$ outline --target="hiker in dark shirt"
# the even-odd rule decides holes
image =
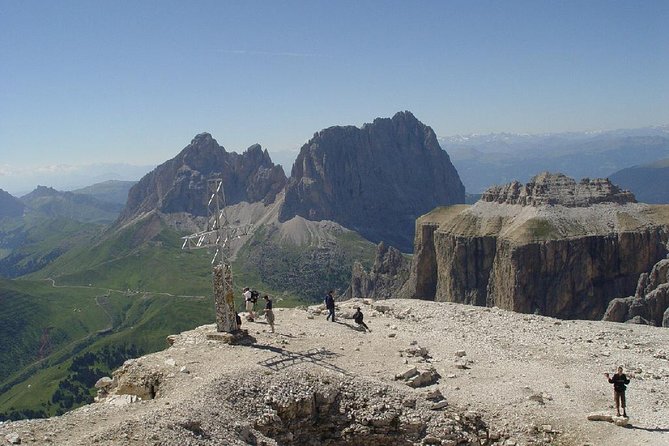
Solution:
[[[274,325],[274,319],[275,321],[273,310],[273,303],[269,296],[267,295],[263,296],[263,298],[265,301],[265,306],[264,313],[267,321],[270,326],[272,334],[273,333],[275,332]]]
[[[330,290],[326,296],[324,302],[325,300],[325,305],[328,310],[328,315],[325,320],[330,320],[330,317],[332,322],[335,322],[335,304],[333,295],[334,291]]]
[[[626,401],[625,396],[626,384],[630,384],[629,380],[623,372],[623,367],[619,366],[616,373],[611,377],[608,372],[604,374],[608,380],[608,382],[614,384],[614,398],[617,414],[617,416],[620,416],[620,407],[622,407],[623,411],[622,417],[627,417],[626,410]]]
[[[361,326],[365,329],[371,332],[371,331],[367,325],[362,321],[364,317],[360,307],[355,308],[357,309],[356,313],[354,313],[353,318],[356,323]]]

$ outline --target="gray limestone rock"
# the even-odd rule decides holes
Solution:
[[[568,207],[585,207],[599,203],[633,203],[637,201],[630,191],[623,190],[606,179],[582,179],[579,183],[563,174],[553,174],[546,171],[532,178],[525,186],[517,181],[505,185],[491,187],[480,196],[482,201],[529,206],[562,205]]]
[[[454,206],[438,208],[418,219],[410,276],[398,297],[426,299],[486,306],[561,318],[601,319],[613,299],[629,296],[637,290],[639,276],[648,271],[659,261],[666,258],[669,235],[669,219],[663,207],[637,204],[631,194],[616,187],[607,180],[584,180],[579,183],[560,174],[541,174],[524,186],[513,184],[492,188],[474,206]],[[625,304],[616,302],[609,312],[627,320],[637,315],[656,322],[657,309],[665,310],[665,296],[660,289],[650,290],[665,271],[658,267],[659,272],[648,274],[648,284],[641,287],[647,296],[653,293],[653,311],[638,307],[626,308]]]
[[[660,326],[665,326],[666,313],[669,308],[669,259],[662,259],[655,264],[649,273],[641,274],[639,278],[634,296],[612,299],[604,315],[603,320],[615,322],[622,322],[639,323]]]
[[[365,298],[384,299],[396,297],[399,291],[406,281],[409,275],[410,262],[405,258],[401,252],[392,246],[388,247],[385,243],[381,242],[377,247],[376,258],[369,274],[359,262],[354,263],[352,272],[351,283],[345,294],[347,298]]]
[[[222,178],[227,204],[234,204],[242,201],[272,203],[286,183],[286,177],[282,168],[273,164],[267,151],[257,144],[248,148],[243,154],[228,152],[207,132],[198,135],[174,158],[162,164],[145,176],[129,191],[127,204],[119,219],[119,223],[133,219],[135,216],[155,210],[166,213],[186,212],[196,216],[207,216],[207,204],[204,198],[207,192],[207,179]]]
[[[441,149],[433,130],[419,121],[409,112],[400,112],[391,118],[377,119],[361,128],[352,126],[327,128],[317,133],[301,149],[292,169],[291,176],[286,187],[285,202],[280,211],[280,221],[286,221],[297,215],[310,220],[331,220],[356,231],[373,242],[385,241],[405,252],[411,252],[416,218],[435,207],[464,202],[464,187],[447,153]]]
[[[21,444],[21,439],[19,434],[15,433],[11,433],[6,435],[5,436],[4,438],[6,443],[11,444]]]

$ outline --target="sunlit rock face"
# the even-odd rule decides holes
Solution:
[[[517,182],[489,189],[474,206],[455,206],[436,209],[418,220],[411,275],[400,296],[498,307],[525,313],[536,313],[563,318],[600,319],[612,299],[634,294],[640,274],[650,271],[653,266],[667,255],[669,206],[653,206],[636,203],[633,194],[620,189],[606,180],[583,180],[579,183],[563,175],[543,173],[524,185]]]

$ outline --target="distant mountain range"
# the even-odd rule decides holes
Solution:
[[[72,190],[73,194],[87,195],[92,197],[99,201],[116,204],[123,206],[127,203],[128,193],[131,187],[135,185],[137,181],[108,180],[103,182],[95,184],[78,189]]]
[[[18,199],[7,192],[0,189],[0,219],[7,218],[11,218],[18,217],[22,216],[24,211],[25,205]]]
[[[19,198],[14,197],[4,191],[0,191],[0,277],[18,277],[40,270],[77,245],[101,232],[105,226],[110,224],[117,219],[126,202],[128,190],[136,182],[109,181],[96,184],[75,192],[58,191],[50,187],[39,186],[33,191]]]
[[[115,220],[123,206],[117,203],[112,203],[100,200],[90,195],[70,192],[61,192],[49,187],[39,186],[34,191],[21,197],[21,201],[25,204],[28,212],[37,213],[41,214],[45,218],[50,218],[61,217],[83,222],[94,222],[109,223]]]
[[[0,177],[0,188],[17,197],[24,195],[35,189],[39,185],[45,185],[61,191],[73,191],[110,180],[119,181],[131,181],[135,182],[153,169],[156,165],[133,165],[125,163],[103,163],[99,164],[44,166],[36,169],[16,168],[5,166]]]
[[[660,160],[647,164],[626,168],[614,173],[610,176],[611,180],[623,187],[633,192],[638,200],[646,203],[661,204],[665,204],[669,203],[669,158]]]
[[[652,162],[669,156],[669,126],[662,126],[636,129],[595,132],[574,132],[566,133],[522,135],[508,133],[444,137],[439,139],[442,148],[448,152],[465,186],[467,193],[481,193],[490,186],[508,183],[513,180],[526,181],[538,172],[545,171],[562,172],[574,178],[585,178],[607,177],[619,170],[636,165]]]

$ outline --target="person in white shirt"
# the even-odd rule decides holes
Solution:
[[[255,316],[253,310],[252,294],[249,287],[245,287],[244,290],[243,294],[245,303],[245,308],[248,314],[248,320],[252,322],[253,321],[254,321]]]

